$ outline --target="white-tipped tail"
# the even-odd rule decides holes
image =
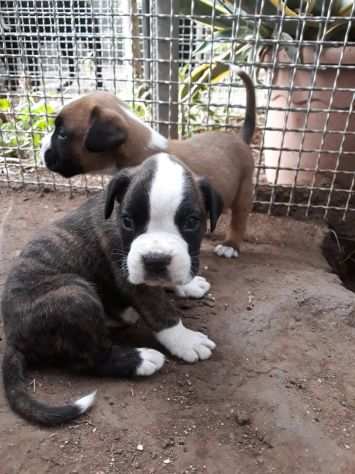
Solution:
[[[90,394],[79,399],[75,402],[75,404],[80,410],[80,414],[82,414],[86,412],[93,404],[95,401],[95,399],[97,391],[95,391]]]

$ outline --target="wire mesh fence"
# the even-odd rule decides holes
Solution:
[[[255,160],[255,210],[277,214],[347,218],[355,212],[355,117],[353,110],[355,87],[355,55],[354,2],[345,0],[311,1],[227,0],[0,0],[0,180],[10,186],[28,184],[39,187],[100,188],[105,180],[101,177],[79,177],[68,181],[48,172],[38,158],[41,138],[53,126],[53,118],[62,105],[77,95],[99,88],[110,90],[127,102],[134,112],[163,134],[172,138],[183,137],[209,129],[238,130],[244,117],[245,95],[242,85],[228,67],[228,63],[238,64],[253,76],[256,85],[258,122],[253,144]]]

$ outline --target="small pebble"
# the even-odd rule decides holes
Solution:
[[[245,412],[242,410],[237,410],[235,415],[235,419],[238,424],[238,425],[243,426],[250,424],[251,421],[249,415]]]
[[[170,447],[174,446],[175,442],[174,439],[170,438],[170,439],[166,441],[163,445],[163,449],[166,449]]]
[[[203,303],[204,305],[209,307],[213,307],[215,306],[215,302],[212,300],[204,300]]]

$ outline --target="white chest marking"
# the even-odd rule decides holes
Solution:
[[[53,133],[54,132],[50,132],[43,136],[41,143],[40,154],[40,159],[41,163],[39,164],[45,165],[45,159],[44,159],[46,151],[51,148],[51,141]]]
[[[125,108],[124,110],[129,117],[150,131],[150,139],[146,146],[148,148],[157,151],[162,151],[167,149],[168,144],[168,140],[162,135],[145,123],[138,117],[129,109]]]

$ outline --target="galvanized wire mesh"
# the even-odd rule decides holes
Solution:
[[[38,187],[101,188],[103,177],[80,177],[67,181],[48,172],[39,161],[40,138],[51,128],[56,111],[66,102],[77,95],[102,87],[113,92],[128,103],[137,114],[166,136],[181,137],[212,128],[238,129],[244,117],[245,93],[241,83],[225,66],[229,62],[239,65],[254,76],[257,91],[258,126],[253,145],[256,166],[255,179],[255,210],[279,214],[346,218],[355,211],[355,121],[353,110],[355,83],[354,2],[332,0],[309,2],[301,0],[278,2],[267,0],[201,0],[0,0],[0,180],[8,184],[33,184]]]

